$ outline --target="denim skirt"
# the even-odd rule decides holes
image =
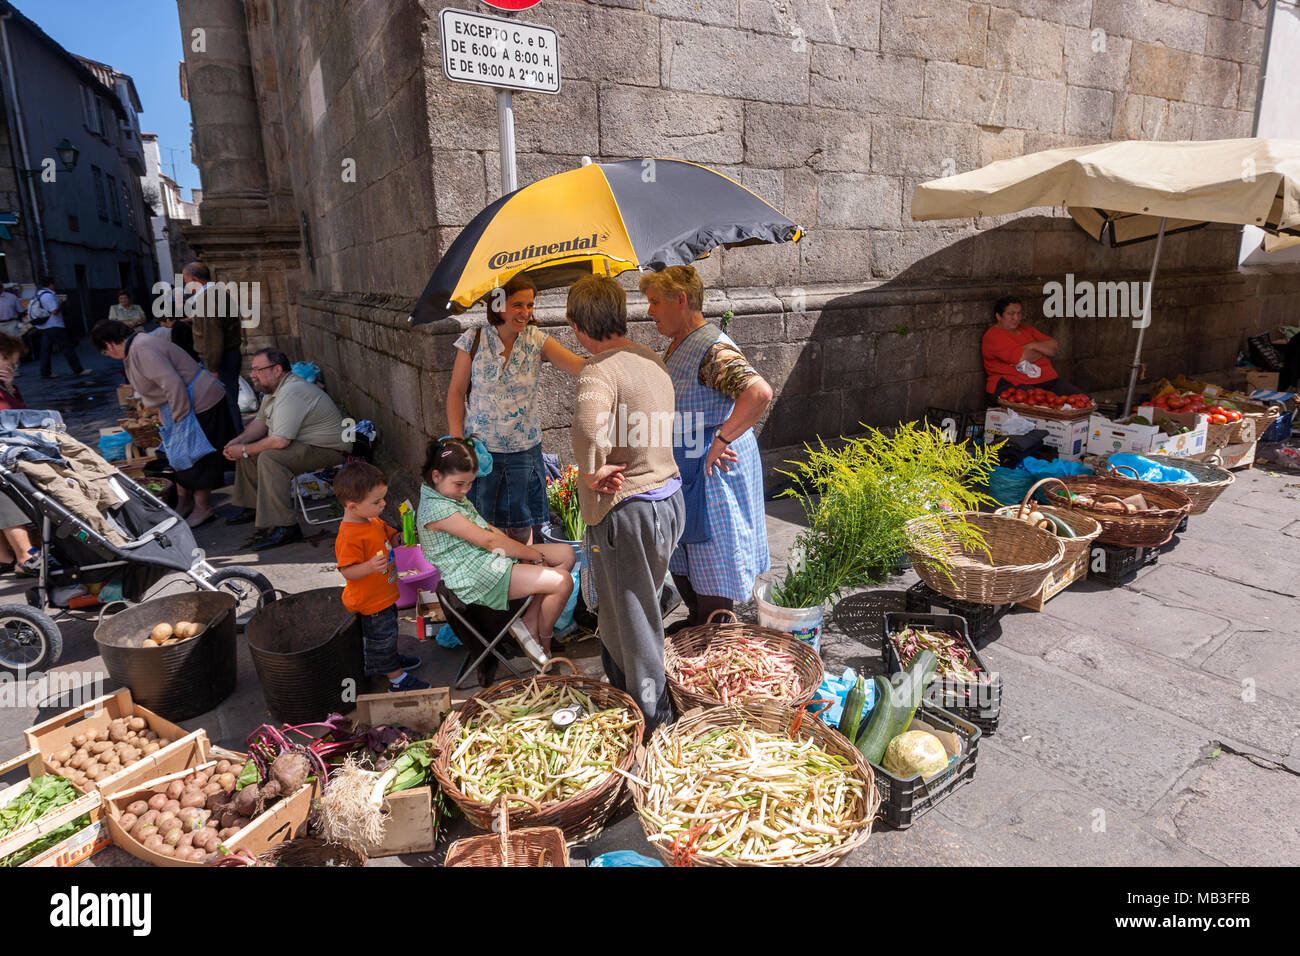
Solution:
[[[493,468],[489,474],[476,479],[469,496],[482,517],[497,528],[506,529],[529,528],[539,526],[551,520],[546,495],[545,474],[541,443],[522,452],[506,453],[492,452]]]

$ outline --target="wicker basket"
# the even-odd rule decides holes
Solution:
[[[1024,416],[1063,421],[1075,421],[1088,417],[1098,409],[1095,404],[1079,409],[1056,409],[1006,401],[1000,398],[999,403],[1002,407],[1012,410]]]
[[[284,867],[322,867],[327,866],[362,867],[366,865],[366,857],[358,849],[313,838],[301,838],[286,841],[269,848],[257,857],[258,866],[266,864]]]
[[[1197,479],[1195,483],[1168,483],[1174,488],[1188,496],[1192,503],[1190,514],[1198,515],[1205,513],[1223,491],[1235,481],[1235,477],[1227,470],[1214,464],[1183,457],[1161,456],[1161,461],[1189,472]],[[1097,463],[1098,471],[1106,475],[1116,473],[1109,461],[1109,456],[1102,456]],[[1128,477],[1120,473],[1118,477]]]
[[[783,632],[742,622],[731,611],[719,610],[711,614],[706,625],[681,630],[665,640],[665,665],[668,688],[679,713],[698,707],[723,706],[724,701],[689,689],[677,680],[678,664],[684,658],[695,657],[718,645],[733,644],[743,640],[760,641],[772,649],[786,652],[794,658],[799,680],[792,697],[784,701],[794,706],[802,706],[812,699],[823,680],[825,671],[822,659],[810,645]],[[730,615],[731,623],[712,623],[719,614]]]
[[[1237,401],[1232,403],[1243,413],[1242,421],[1231,424],[1232,431],[1229,436],[1228,444],[1237,444],[1257,440],[1279,419],[1284,410],[1283,406],[1274,404],[1267,405],[1250,402]],[[1253,432],[1247,429],[1246,422],[1253,422]]]
[[[1102,525],[1102,532],[1096,539],[1098,543],[1147,548],[1163,545],[1171,539],[1178,525],[1191,509],[1191,499],[1185,494],[1168,485],[1114,476],[1072,476],[1061,479],[1071,495],[1085,494],[1120,499],[1139,492],[1152,507],[1147,511],[1131,515],[1073,503],[1074,508],[1096,519]],[[1055,490],[1052,494],[1063,501],[1065,497]]]
[[[911,543],[908,553],[919,576],[933,590],[946,597],[978,604],[997,605],[1014,603],[1031,598],[1040,591],[1062,559],[1064,552],[1062,541],[1056,535],[1019,520],[999,515],[967,512],[944,519],[918,518],[908,522],[906,529]],[[988,552],[963,550],[951,522],[960,517],[983,533]],[[927,523],[934,529],[932,544],[937,543],[945,550],[942,556],[920,550],[924,545],[919,543]]]
[[[813,866],[833,866],[867,841],[880,805],[880,797],[872,769],[860,752],[845,738],[801,708],[795,708],[770,700],[753,700],[722,707],[692,709],[671,725],[661,725],[638,754],[641,776],[654,775],[657,764],[664,760],[664,749],[699,737],[713,730],[744,725],[772,733],[788,733],[793,739],[811,739],[827,753],[847,759],[851,766],[851,774],[866,783],[865,798],[857,809],[855,825],[843,843],[786,865]],[[668,840],[641,814],[647,799],[647,781],[639,780],[629,784],[643,829],[658,853],[667,861],[676,865],[723,867],[771,866],[780,864],[747,861],[718,856],[693,849],[694,840]]]
[[[613,686],[581,676],[574,667],[575,674],[565,677],[542,675],[503,682],[480,692],[448,715],[435,736],[431,769],[445,794],[453,800],[472,823],[484,830],[490,830],[495,816],[492,804],[473,800],[462,791],[450,771],[450,759],[465,724],[484,709],[482,702],[513,694],[533,682],[567,684],[589,697],[596,706],[606,708],[623,707],[635,717],[631,746],[616,767],[598,783],[567,799],[541,804],[540,809],[514,808],[509,810],[510,824],[514,828],[546,826],[559,827],[570,841],[590,838],[600,832],[611,813],[626,796],[624,775],[634,766],[636,751],[644,735],[644,716],[631,697]],[[572,668],[572,663],[558,656],[551,661],[563,661]]]
[[[136,447],[143,451],[161,445],[160,425],[157,420],[124,419],[119,421],[120,426],[127,431]]]
[[[518,800],[540,809],[536,802],[522,796],[507,797],[502,795],[493,804],[497,817],[497,834],[465,838],[455,841],[449,848],[444,861],[445,867],[569,867],[568,851],[563,832],[555,827],[535,827],[511,831],[509,824],[509,815],[506,808],[508,800]]]
[[[1101,525],[1093,518],[1067,505],[1061,507],[1048,505],[1031,504],[1034,495],[1041,486],[1055,483],[1065,487],[1059,478],[1049,477],[1039,481],[1029,489],[1020,505],[1001,508],[994,511],[995,514],[1023,520],[1022,516],[1036,510],[1053,516],[1066,523],[1075,534],[1074,538],[1058,537],[1064,549],[1064,554],[1057,566],[1053,568],[1053,574],[1070,566],[1082,555],[1089,551],[1093,542],[1101,533]]]

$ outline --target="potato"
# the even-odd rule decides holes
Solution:
[[[123,767],[120,761],[114,760],[109,763],[101,772],[102,776],[111,776],[121,771]]]
[[[161,645],[154,641],[150,638],[145,638],[142,642],[140,646],[143,647],[156,647]]]
[[[119,819],[119,823],[123,829],[129,833],[134,827],[138,821],[137,815],[128,812],[121,815]]]
[[[68,761],[68,766],[78,770],[86,763],[87,758],[83,751],[78,750]]]
[[[223,759],[218,762],[215,769],[216,775],[224,774],[232,770],[232,765],[230,761]]]
[[[88,741],[87,737],[84,733],[75,735],[72,739],[72,743],[73,747],[79,749],[85,745]]]
[[[61,764],[66,764],[71,758],[73,751],[69,748],[65,747],[55,752],[52,756],[53,760]]]
[[[183,795],[180,802],[182,807],[204,807],[208,796],[200,790],[192,789],[186,791]]]
[[[102,772],[98,766],[93,766],[83,772],[88,780],[93,781],[99,780],[101,776],[107,776],[107,774]]]
[[[143,842],[149,837],[157,833],[158,828],[151,822],[146,823],[141,818],[136,824],[130,835],[138,841]]]
[[[123,757],[123,762],[124,766],[130,766],[137,762],[141,759],[137,751]]]
[[[129,729],[139,732],[147,730],[147,722],[142,717],[131,717],[128,721]]]
[[[165,833],[174,826],[180,826],[179,817],[174,813],[165,810],[159,813],[156,823],[160,831]]]
[[[182,807],[180,801],[175,799],[168,799],[162,808],[163,812],[168,812],[174,815],[178,815]]]
[[[219,842],[223,842],[231,836],[238,832],[239,827],[227,826],[218,831],[218,836]]]
[[[151,728],[146,727],[138,730],[145,739],[152,741],[160,739],[158,733]]]
[[[89,781],[81,771],[75,771],[73,775],[69,778],[78,789],[85,789]]]
[[[169,799],[178,800],[185,789],[185,784],[178,780],[174,780],[166,787],[166,792]]]
[[[175,848],[164,841],[161,845],[154,847],[154,851],[164,856],[175,856]]]
[[[129,804],[126,811],[140,817],[149,810],[148,803],[144,800],[137,800]]]
[[[91,745],[91,751],[97,755],[109,750],[112,748],[112,744],[106,740],[99,740]]]
[[[183,829],[179,826],[174,826],[164,832],[164,842],[173,847],[177,845],[183,835]]]
[[[148,800],[149,808],[155,810],[161,810],[167,802],[168,798],[165,793],[154,793]]]
[[[221,783],[216,781],[214,781],[205,785],[202,791],[206,796],[210,796],[214,794],[224,792],[227,788],[223,787]]]
[[[140,816],[140,820],[146,823],[154,824],[159,815],[158,811],[149,808],[145,813]]]
[[[143,844],[145,848],[156,852],[161,847],[166,846],[161,835],[155,833],[148,838]]]
[[[155,641],[160,642],[171,637],[173,633],[173,626],[167,623],[160,623],[153,628],[148,636]]]
[[[212,771],[208,770],[201,770],[196,773],[196,786],[200,788],[208,783],[212,779],[213,775]]]
[[[221,786],[223,790],[230,790],[235,786],[237,779],[236,775],[232,772],[226,772],[217,775],[215,779]]]
[[[241,829],[247,826],[252,822],[250,817],[237,817],[233,824],[239,829]]]
[[[106,740],[108,736],[108,732],[106,727],[96,727],[88,729],[87,733],[88,743],[92,743],[100,741]]]
[[[151,740],[145,744],[142,750],[143,755],[147,756],[157,752],[160,748],[159,744],[155,741]]]
[[[111,722],[109,729],[109,739],[115,743],[125,740],[128,730],[126,719],[119,718]]]

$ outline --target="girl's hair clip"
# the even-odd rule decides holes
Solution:
[[[453,449],[449,448],[442,451],[440,457],[445,457],[453,453]]]

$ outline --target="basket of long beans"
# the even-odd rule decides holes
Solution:
[[[705,625],[681,630],[665,640],[665,664],[667,684],[678,713],[698,707],[721,706],[738,700],[760,698],[775,699],[800,707],[813,698],[825,675],[821,657],[808,644],[780,631],[741,622],[731,611],[719,610],[712,613]],[[714,622],[721,615],[729,615],[731,623]]]
[[[661,855],[675,865],[735,867],[795,865],[831,867],[868,840],[880,802],[873,771],[861,753],[843,737],[804,710],[773,701],[755,700],[728,706],[694,709],[673,724],[659,727],[641,751],[638,778],[629,785],[645,835]]]
[[[486,831],[493,826],[495,800],[502,795],[526,797],[537,806],[511,806],[508,811],[511,828],[555,826],[571,841],[596,835],[626,794],[624,787],[644,733],[645,718],[631,697],[610,685],[581,676],[576,672],[568,676],[541,675],[503,682],[477,694],[444,720],[435,738],[432,771],[444,793],[458,805],[470,821]],[[561,728],[553,720],[558,711],[576,708],[578,716]]]

